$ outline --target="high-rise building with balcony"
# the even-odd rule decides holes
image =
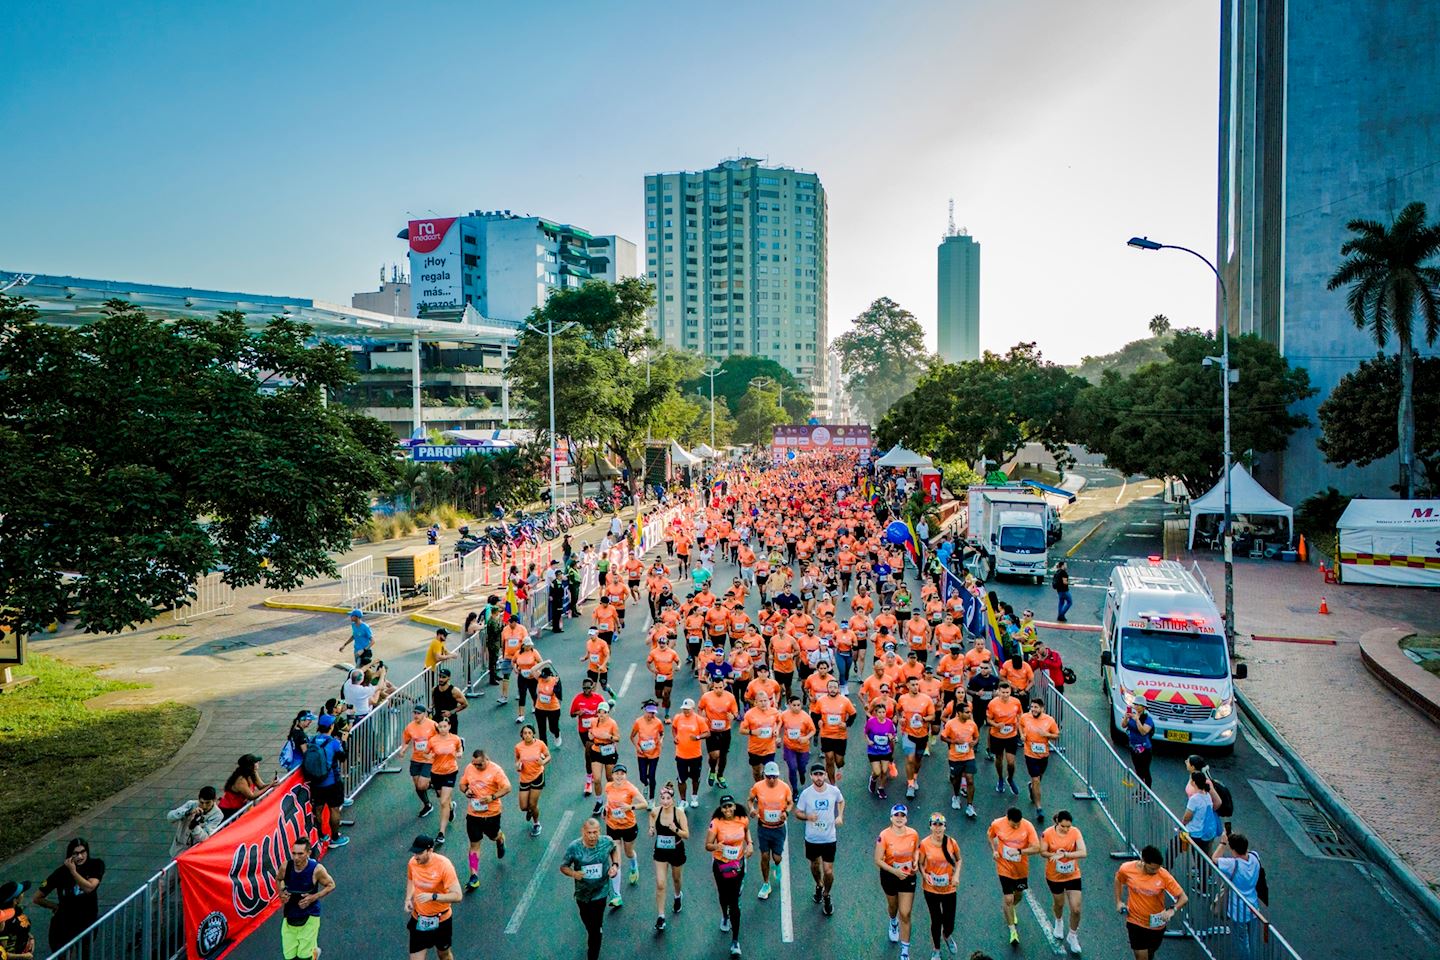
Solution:
[[[827,394],[827,217],[825,192],[817,175],[783,167],[772,167],[752,158],[729,159],[708,170],[647,175],[645,179],[645,273],[657,288],[652,330],[664,345],[721,359],[734,353],[774,358],[819,394]]]

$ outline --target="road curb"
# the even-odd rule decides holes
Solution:
[[[348,613],[349,608],[331,605],[277,600],[273,598],[266,598],[263,602],[263,606],[269,609],[289,610],[344,614]]]
[[[1344,830],[1358,841],[1368,857],[1387,872],[1421,907],[1433,922],[1440,924],[1440,898],[1410,866],[1404,862],[1384,840],[1369,827],[1321,777],[1303,761],[1280,733],[1250,701],[1246,695],[1237,689],[1237,701],[1245,715],[1272,747],[1281,753],[1295,770],[1304,785],[1323,806],[1327,814],[1340,823]]]

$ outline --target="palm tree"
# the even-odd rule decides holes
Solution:
[[[1389,228],[1374,220],[1354,219],[1346,225],[1353,235],[1340,249],[1345,259],[1326,285],[1330,291],[1348,285],[1347,306],[1358,328],[1368,328],[1377,345],[1383,349],[1392,333],[1397,341],[1401,378],[1398,416],[1399,486],[1404,498],[1413,498],[1414,422],[1413,392],[1414,354],[1412,322],[1417,312],[1423,321],[1425,343],[1432,346],[1440,332],[1440,267],[1426,263],[1440,253],[1440,224],[1427,224],[1426,204],[1412,201],[1400,213]]]
[[[1149,322],[1148,327],[1154,337],[1162,337],[1171,329],[1171,321],[1163,314],[1156,314]]]

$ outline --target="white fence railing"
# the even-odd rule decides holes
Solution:
[[[223,581],[223,572],[213,572],[194,581],[191,588],[192,598],[187,602],[174,608],[171,615],[176,623],[189,623],[204,617],[218,614],[233,609],[235,602],[235,589]]]
[[[345,606],[353,606],[373,588],[373,580],[375,573],[374,555],[368,555],[343,566],[338,570],[341,583],[341,596],[340,605]]]

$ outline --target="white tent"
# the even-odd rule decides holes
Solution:
[[[1231,514],[1237,516],[1277,516],[1285,518],[1290,539],[1293,540],[1293,510],[1266,490],[1238,463],[1231,466]],[[1190,504],[1189,545],[1192,550],[1196,530],[1197,518],[1207,514],[1224,516],[1224,482],[1222,478],[1213,488]]]
[[[699,465],[702,462],[700,458],[695,456],[686,450],[676,441],[672,440],[671,451],[672,466],[681,467],[691,467]]]
[[[1356,499],[1351,501],[1338,523],[1339,541],[1339,569],[1342,582],[1440,587],[1440,500],[1388,500]]]
[[[930,459],[897,445],[888,452],[876,462],[876,466],[884,468],[902,469],[926,467],[932,467],[933,463]]]
[[[717,452],[707,444],[703,443],[693,449],[692,453],[696,456],[706,459],[712,459],[717,456]]]

